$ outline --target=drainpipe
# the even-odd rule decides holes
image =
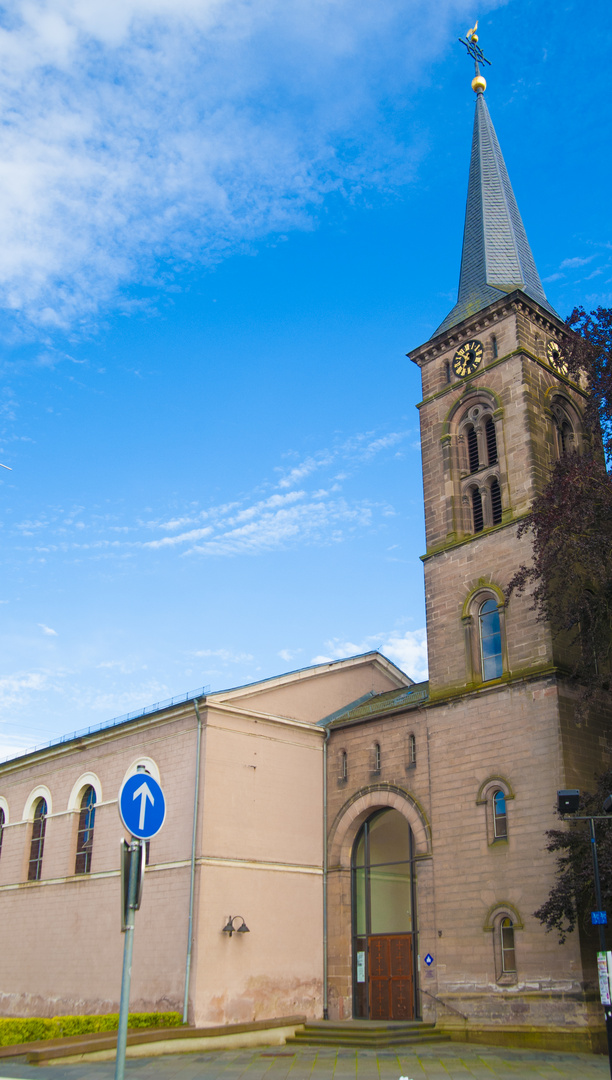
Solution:
[[[323,1012],[323,1019],[328,1020],[328,938],[327,905],[328,852],[327,839],[327,754],[330,729],[326,726],[323,753],[323,1001],[324,1005]]]
[[[196,766],[195,771],[192,840],[190,880],[190,891],[189,906],[187,951],[185,973],[183,1016],[183,1023],[187,1023],[188,1015],[189,991],[190,976],[193,941],[193,922],[195,878],[196,844],[198,812],[202,726],[202,722],[197,700],[193,699],[197,720]]]

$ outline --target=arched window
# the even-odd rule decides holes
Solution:
[[[467,442],[468,452],[469,472],[472,473],[478,471],[479,467],[478,441],[476,431],[473,425],[470,425],[467,430]]]
[[[1,856],[3,834],[5,822],[5,814],[4,809],[0,807],[0,854]]]
[[[45,798],[39,798],[36,803],[34,810],[31,839],[28,872],[28,881],[37,881],[41,879],[44,842],[46,825],[47,805]]]
[[[511,974],[516,973],[515,943],[514,938],[514,926],[512,920],[506,916],[501,919],[499,926],[501,951],[501,965],[503,974]]]
[[[502,510],[501,491],[499,483],[495,476],[490,485],[491,511],[493,525],[501,524],[502,519]]]
[[[559,452],[559,456],[566,454],[573,444],[573,432],[569,420],[565,419],[557,426]]]
[[[339,782],[346,782],[348,778],[348,762],[347,753],[344,749],[340,752],[339,771],[339,777],[338,775]]]
[[[379,743],[375,741],[372,751],[372,770],[371,770],[373,774],[380,774],[381,768],[381,748]]]
[[[416,740],[414,734],[409,734],[409,765],[416,765]]]
[[[490,415],[485,422],[485,433],[487,450],[488,464],[490,466],[496,464],[498,459],[497,444],[495,428],[495,423]]]
[[[85,790],[81,802],[77,838],[75,869],[75,874],[85,874],[90,872],[92,855],[95,815],[96,792],[92,786],[88,786]]]
[[[505,791],[498,789],[493,794],[492,802],[493,810],[493,827],[494,839],[503,839],[507,838],[507,824],[506,801]]]
[[[552,412],[554,420],[556,445],[556,456],[559,458],[573,450],[576,449],[576,442],[575,425],[570,414],[570,407],[566,405],[565,401],[557,397],[552,404]]]
[[[503,671],[500,616],[497,601],[488,598],[482,605],[479,612],[479,632],[482,681],[488,681],[500,677]]]
[[[473,487],[471,490],[472,516],[473,522],[473,529],[474,533],[482,531],[484,526],[482,499],[480,491],[478,487]]]

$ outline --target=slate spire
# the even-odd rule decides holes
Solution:
[[[546,298],[529,244],[498,141],[484,97],[485,80],[480,76],[474,80],[473,87],[477,93],[459,287],[457,303],[433,335],[443,332],[510,292],[519,289],[547,310],[558,317]]]

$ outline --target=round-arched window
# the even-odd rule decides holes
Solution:
[[[500,619],[497,601],[488,598],[480,607],[479,618],[479,631],[482,681],[488,681],[500,677],[503,672],[503,668]]]
[[[90,784],[85,790],[81,800],[78,829],[75,868],[75,874],[82,874],[89,873],[91,869],[95,816],[96,792]]]
[[[28,870],[28,881],[38,881],[41,877],[46,826],[47,804],[45,798],[39,798],[36,803],[33,817]]]
[[[498,789],[493,793],[493,811],[494,839],[505,839],[507,836],[507,825],[506,798],[504,790]]]
[[[514,935],[514,928],[512,920],[508,917],[504,917],[501,921],[500,926],[502,972],[505,974],[516,972],[515,944]]]

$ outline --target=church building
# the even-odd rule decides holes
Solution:
[[[476,72],[475,112],[458,301],[430,339],[409,354],[423,374],[420,414],[427,547],[424,556],[429,682],[417,684],[377,652],[315,666],[233,690],[199,694],[123,722],[89,731],[0,765],[0,1015],[45,1015],[117,1011],[121,979],[119,848],[124,832],[116,809],[122,781],[139,770],[155,777],[164,787],[168,808],[165,826],[148,846],[142,907],[136,917],[131,1007],[136,1010],[183,1010],[199,1026],[304,1014],[310,1019],[428,1020],[458,1037],[587,1050],[600,1046],[603,1018],[596,993],[595,942],[582,927],[562,945],[534,917],[553,884],[556,860],[546,852],[545,830],[554,827],[557,789],[592,787],[594,775],[610,765],[606,735],[611,717],[593,716],[577,725],[566,656],[545,622],[537,621],[528,593],[506,599],[507,585],[521,564],[530,563],[530,537],[516,533],[557,456],[580,444],[584,391],[570,378],[563,357],[565,325],[546,299],[485,100],[486,81]]]

